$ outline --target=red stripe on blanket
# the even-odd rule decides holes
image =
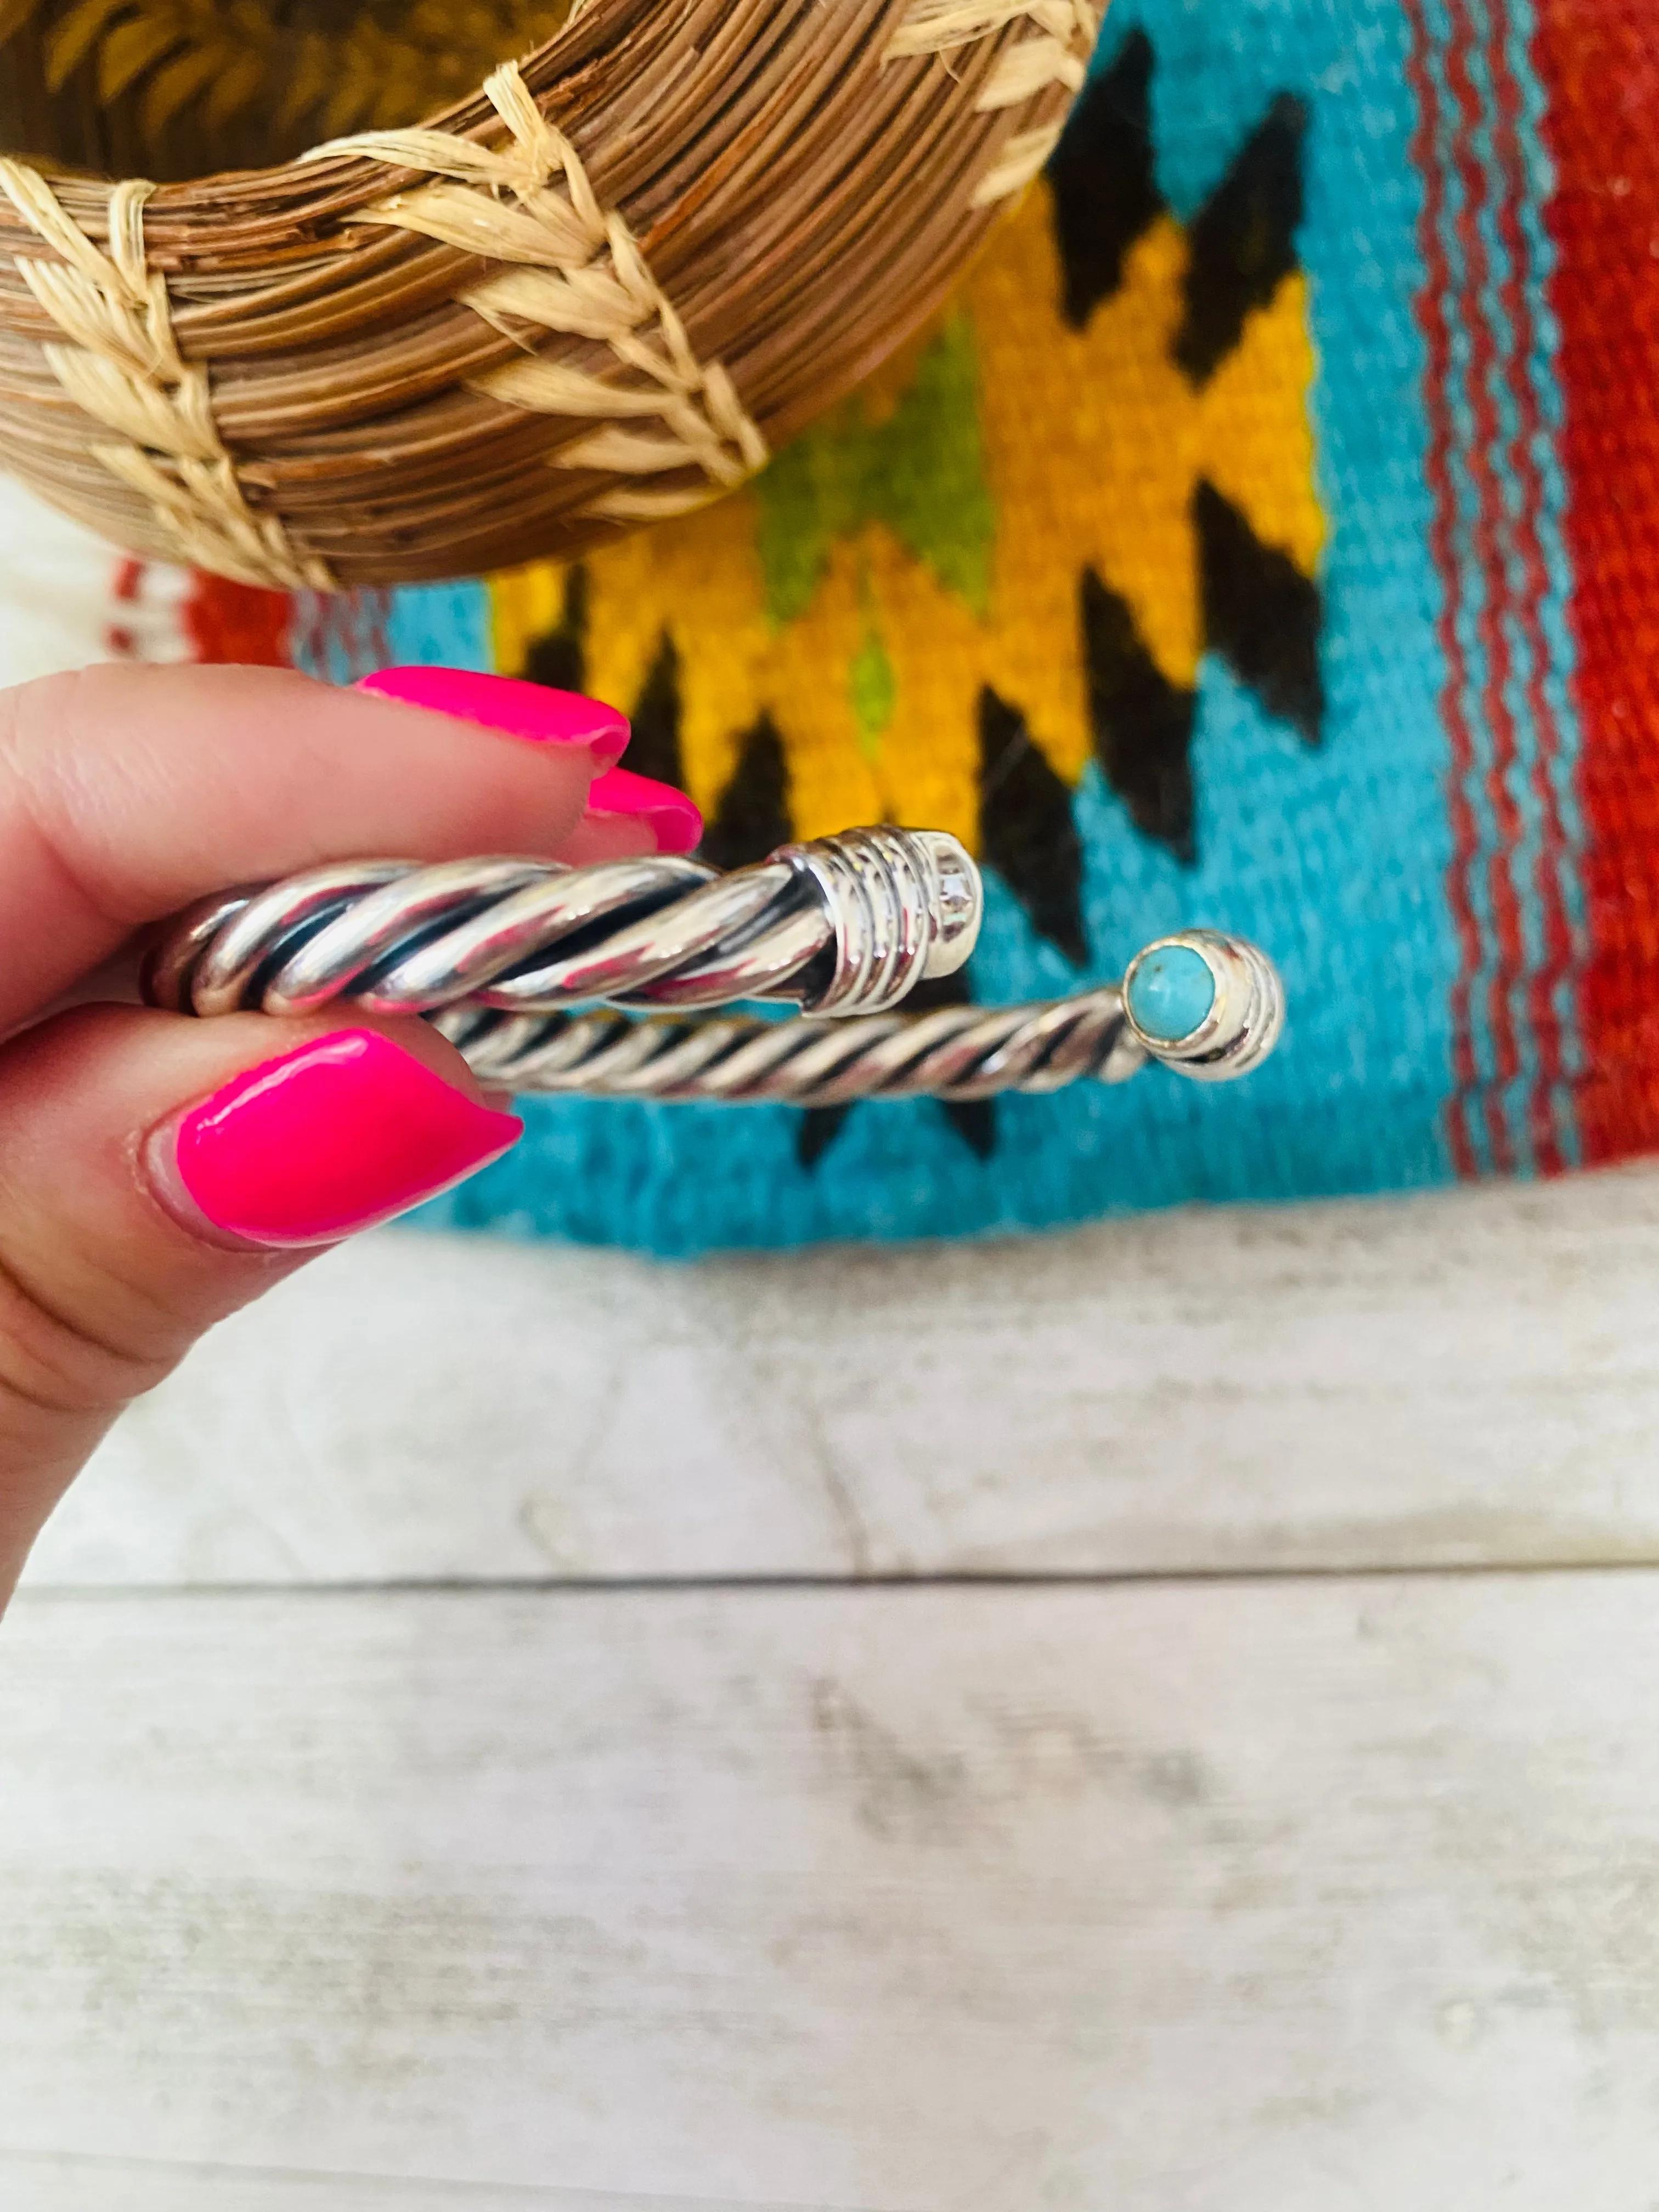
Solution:
[[[1485,979],[1485,1012],[1493,1045],[1492,1078],[1484,1102],[1491,1164],[1499,1173],[1512,1170],[1516,1162],[1502,1095],[1522,1070],[1511,988],[1525,965],[1520,902],[1512,871],[1522,830],[1512,787],[1517,755],[1516,731],[1509,696],[1514,666],[1507,628],[1506,519],[1497,466],[1502,435],[1498,404],[1498,343],[1487,307],[1495,276],[1485,233],[1494,196],[1476,141],[1486,117],[1469,65],[1474,32],[1466,7],[1450,0],[1451,37],[1445,49],[1446,77],[1456,114],[1449,157],[1461,188],[1455,222],[1464,280],[1458,313],[1472,352],[1463,393],[1474,424],[1466,458],[1475,495],[1474,550],[1481,586],[1475,624],[1485,665],[1479,701],[1480,719],[1490,738],[1490,755],[1481,781],[1495,835],[1480,860],[1496,956]],[[1491,40],[1495,58],[1503,40]]]
[[[1649,0],[1538,0],[1538,62],[1548,91],[1547,137],[1559,172],[1548,220],[1560,254],[1553,298],[1561,328],[1560,369],[1566,408],[1564,453],[1569,476],[1568,544],[1574,577],[1572,618],[1577,652],[1577,697],[1583,732],[1579,786],[1586,845],[1583,868],[1590,940],[1578,1012],[1588,1070],[1577,1089],[1583,1157],[1591,1163],[1659,1147],[1659,21]]]
[[[1496,143],[1498,165],[1506,184],[1497,214],[1507,265],[1499,298],[1513,337],[1517,429],[1504,459],[1521,491],[1514,534],[1522,568],[1516,614],[1528,650],[1525,695],[1537,747],[1531,781],[1540,828],[1533,885],[1542,933],[1541,957],[1530,976],[1527,1007],[1536,1045],[1537,1077],[1528,1113],[1534,1158],[1541,1172],[1555,1173],[1567,1164],[1557,1125],[1556,1102],[1567,1065],[1559,1005],[1561,985],[1571,965],[1574,950],[1565,883],[1571,861],[1553,758],[1560,750],[1562,732],[1546,678],[1553,655],[1541,617],[1552,586],[1539,526],[1546,496],[1539,457],[1544,422],[1532,366],[1540,342],[1531,282],[1536,265],[1521,216],[1528,167],[1522,97],[1506,38],[1494,39],[1492,64],[1497,117]]]
[[[183,625],[196,659],[206,663],[287,666],[290,661],[291,601],[286,594],[198,573],[192,579],[182,611]]]
[[[1474,737],[1465,708],[1468,672],[1462,641],[1461,568],[1455,549],[1456,501],[1451,471],[1454,437],[1450,404],[1452,368],[1451,276],[1443,235],[1447,189],[1438,151],[1443,125],[1438,86],[1430,59],[1430,37],[1419,0],[1405,0],[1412,34],[1408,71],[1419,112],[1411,157],[1424,182],[1425,201],[1420,232],[1427,277],[1418,310],[1427,347],[1428,473],[1434,505],[1431,550],[1445,589],[1437,629],[1448,673],[1441,703],[1452,756],[1449,808],[1454,848],[1447,889],[1460,951],[1459,974],[1453,989],[1453,1092],[1448,1106],[1449,1148],[1459,1176],[1474,1176],[1479,1165],[1468,1112],[1477,1079],[1470,1014],[1471,984],[1480,962],[1481,941],[1472,897],[1471,874],[1479,840],[1468,787],[1474,764]]]

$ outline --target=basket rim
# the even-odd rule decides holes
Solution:
[[[478,573],[696,506],[752,476],[769,451],[872,369],[932,311],[1000,209],[1038,173],[1055,143],[1097,28],[1095,0],[586,0],[534,50],[420,125],[329,140],[283,163],[167,184],[44,175],[31,165],[0,159],[0,442],[9,467],[131,549],[265,584],[409,581]]]

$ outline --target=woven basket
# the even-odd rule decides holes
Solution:
[[[1082,75],[1097,24],[1091,0],[578,0],[561,28],[425,127],[362,129],[277,167],[154,185],[67,173],[100,135],[64,122],[77,69],[103,94],[105,145],[234,128],[244,150],[260,72],[221,53],[209,74],[192,24],[261,21],[255,0],[94,0],[55,13],[45,0],[0,0],[1,119],[32,159],[0,158],[0,461],[52,501],[132,550],[270,586],[330,588],[453,577],[575,549],[635,522],[684,512],[751,475],[775,444],[863,375],[933,307],[998,211],[1043,165]],[[331,100],[313,47],[311,79],[289,87],[272,132]],[[391,71],[373,84],[372,119],[409,89]],[[494,0],[484,28],[536,15],[519,0]]]

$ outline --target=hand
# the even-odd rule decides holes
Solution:
[[[167,1374],[200,1334],[331,1243],[401,1212],[501,1155],[522,1126],[481,1092],[459,1056],[423,1022],[319,1018],[280,1024],[257,1014],[200,1023],[131,1005],[133,934],[210,891],[330,860],[380,856],[432,860],[516,851],[580,861],[692,845],[702,825],[687,799],[614,767],[628,725],[610,709],[537,687],[427,671],[373,679],[383,696],[337,691],[282,671],[100,668],[0,693],[0,1607],[48,1512],[120,1408]]]

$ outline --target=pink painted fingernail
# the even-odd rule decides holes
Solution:
[[[702,837],[704,824],[701,811],[689,797],[672,785],[614,766],[595,778],[590,787],[588,802],[590,812],[627,816],[642,820],[652,830],[659,853],[684,854],[693,851]]]
[[[447,668],[394,667],[373,673],[358,682],[359,690],[534,743],[588,747],[600,769],[608,768],[622,757],[631,735],[629,721],[615,708],[580,694],[551,689],[536,683]]]
[[[157,1186],[165,1197],[177,1187],[212,1226],[257,1244],[283,1249],[331,1243],[385,1221],[462,1180],[508,1150],[523,1131],[519,1120],[477,1103],[377,1032],[354,1030],[322,1038],[240,1075],[152,1141]]]

